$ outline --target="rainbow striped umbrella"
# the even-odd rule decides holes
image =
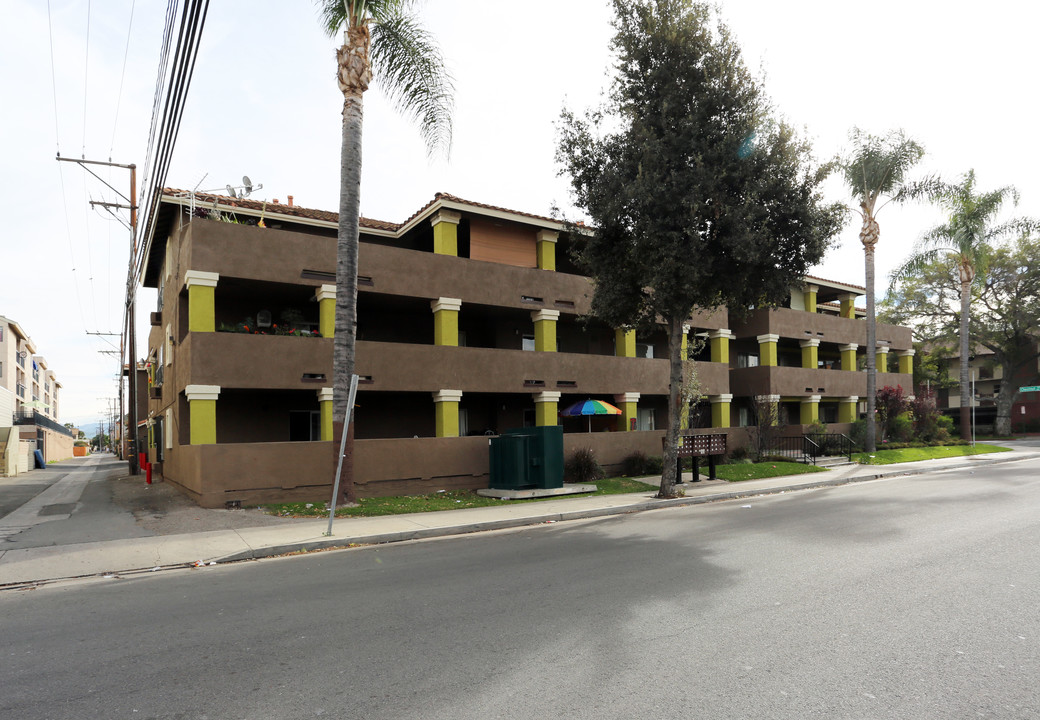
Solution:
[[[591,432],[591,415],[621,415],[622,411],[618,408],[608,403],[598,400],[588,399],[573,404],[560,412],[560,416],[570,417],[585,416],[589,416],[589,432]]]

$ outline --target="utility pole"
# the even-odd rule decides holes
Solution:
[[[138,475],[140,471],[139,464],[137,428],[138,424],[137,399],[137,356],[135,322],[136,279],[134,275],[138,236],[136,196],[136,165],[82,159],[64,158],[59,155],[55,157],[58,161],[75,162],[125,200],[125,204],[91,201],[92,206],[105,208],[111,213],[113,209],[128,209],[130,213],[130,227],[132,239],[126,290],[125,313],[125,329],[128,340],[123,349],[129,359],[129,380],[128,385],[130,425],[128,433],[133,442],[133,447],[128,455],[130,475]],[[89,165],[115,167],[130,170],[130,189],[129,198],[91,170]],[[120,370],[120,424],[123,418],[122,377],[123,363],[121,351]]]

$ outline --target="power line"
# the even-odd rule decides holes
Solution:
[[[56,89],[56,79],[53,46],[53,39],[51,17],[50,0],[47,1],[48,16],[48,29],[50,50],[50,54],[52,77],[52,90],[55,125],[56,151],[60,156],[59,130]]]
[[[89,48],[90,28],[91,2],[88,0],[87,7],[86,37],[85,44],[84,79],[84,88],[83,93],[84,97],[83,106],[83,119],[82,150],[81,157],[85,157],[85,139],[86,135],[88,86],[89,76],[88,72],[89,64]]]
[[[110,147],[109,159],[111,162],[111,157],[114,146],[114,141],[116,134],[123,87],[132,28],[136,0],[133,0],[128,27],[126,43],[122,67],[121,76],[116,106],[112,137]]]

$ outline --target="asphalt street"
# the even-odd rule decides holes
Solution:
[[[686,718],[1035,718],[1040,716],[1040,461],[1032,460],[816,490],[464,537],[373,547],[26,590],[1,594],[0,717],[5,718]]]

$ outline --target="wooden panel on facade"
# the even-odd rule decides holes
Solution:
[[[508,223],[497,223],[475,219],[470,220],[470,259],[531,268],[537,267],[536,246],[534,231]]]

